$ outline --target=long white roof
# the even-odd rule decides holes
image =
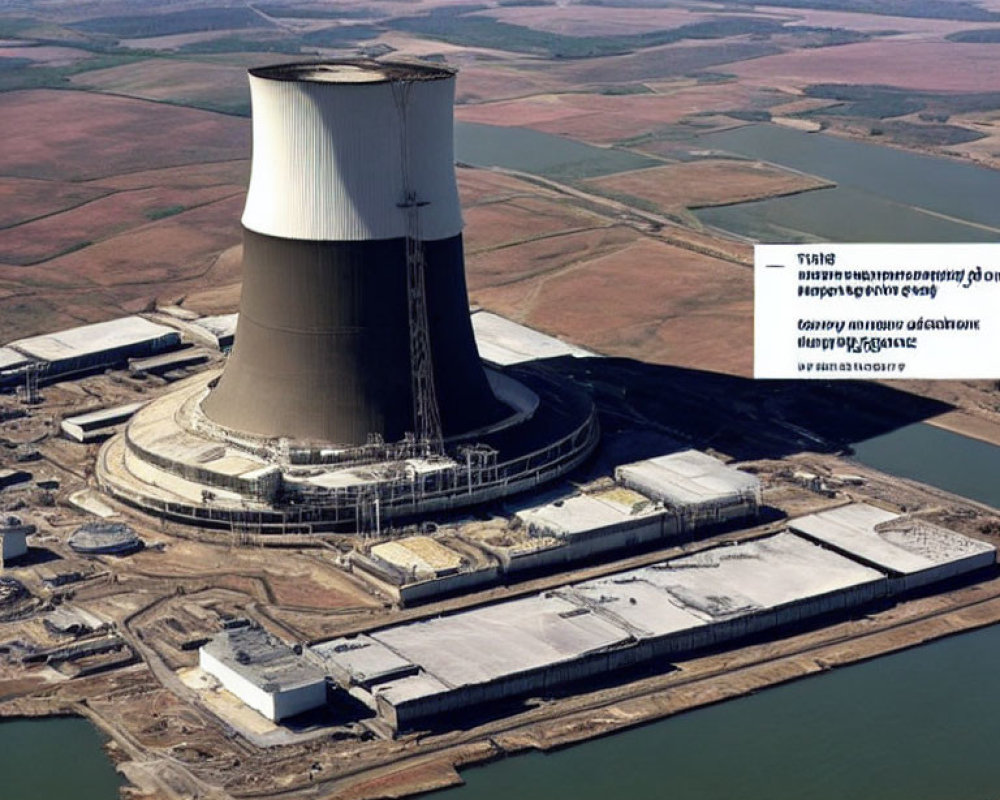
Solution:
[[[888,569],[904,574],[910,574],[969,557],[995,551],[992,545],[960,534],[922,520],[909,518],[863,503],[855,503],[792,520],[788,527],[814,539]]]
[[[38,359],[51,362],[80,357],[165,338],[179,342],[181,337],[178,332],[169,327],[151,322],[139,316],[129,316],[52,333],[21,339],[10,343],[10,347]]]
[[[727,465],[715,458],[697,450],[686,450],[618,467],[614,473],[621,482],[650,496],[677,505],[720,501],[725,499],[756,492],[759,486],[759,479],[755,476]]]
[[[583,357],[592,357],[598,354],[489,312],[480,310],[473,313],[471,318],[480,357],[500,366],[517,364],[538,359],[564,356]]]

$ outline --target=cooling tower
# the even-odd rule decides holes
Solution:
[[[600,430],[593,398],[545,364],[483,367],[473,335],[464,274],[461,218],[453,160],[454,72],[436,65],[353,61],[273,66],[250,70],[254,151],[244,216],[244,279],[233,353],[220,370],[217,364],[150,400],[99,452],[95,473],[99,484],[110,496],[141,511],[186,524],[225,529],[234,534],[343,531],[379,535],[384,527],[530,490],[575,469],[595,448]]]
[[[463,262],[462,225],[453,158],[454,71],[434,65],[354,61],[341,63],[280,65],[250,70],[253,125],[252,171],[244,214],[243,285],[235,348],[223,374],[202,405],[206,417],[223,428],[256,436],[350,445],[364,444],[374,433],[387,442],[400,441],[408,431],[429,439],[447,438],[490,426],[511,412],[494,395],[478,356],[470,321]]]

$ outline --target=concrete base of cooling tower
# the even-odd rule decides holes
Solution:
[[[150,515],[198,526],[266,533],[360,531],[437,512],[475,505],[536,487],[570,471],[590,455],[600,436],[596,412],[590,396],[539,368],[519,367],[487,372],[493,391],[510,408],[510,414],[495,424],[445,440],[443,453],[432,453],[414,440],[346,447],[335,444],[257,437],[220,427],[206,417],[200,406],[219,373],[202,374],[140,410],[122,433],[105,442],[97,461],[97,479],[103,491]]]

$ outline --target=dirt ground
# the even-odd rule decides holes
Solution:
[[[1000,65],[993,45],[917,40],[902,37],[810,50],[799,50],[742,62],[720,65],[718,69],[738,75],[741,81],[768,86],[788,85],[799,87],[819,83],[862,84],[871,83],[913,89],[950,92],[981,92],[995,90],[1000,83]]]
[[[76,207],[107,194],[108,190],[96,185],[25,178],[3,177],[0,181],[0,229],[19,224],[40,217],[44,217],[67,209]]]
[[[608,144],[641,136],[679,122],[690,114],[714,111],[763,108],[789,98],[775,91],[758,89],[733,82],[710,85],[698,84],[688,78],[674,81],[647,84],[655,91],[646,94],[610,95],[571,93],[534,95],[520,99],[462,106],[456,109],[456,118],[462,121],[507,126],[522,126],[598,144]]]
[[[743,162],[707,159],[691,162],[674,164],[587,180],[588,185],[646,200],[667,211],[731,203],[795,193],[823,187],[831,184],[805,175],[780,169],[762,162]]]
[[[87,202],[70,209],[22,224],[6,231],[0,231],[0,260],[13,264],[30,264],[51,259],[66,251],[87,243],[95,243],[120,233],[147,225],[161,215],[172,216],[180,210],[191,209],[231,197],[243,196],[246,190],[238,184],[197,189],[168,187],[131,190]]]
[[[3,112],[0,116],[0,138],[5,142],[0,157],[0,175],[55,180],[83,180],[161,167],[229,160],[248,156],[251,131],[247,120],[203,111],[99,94],[69,91],[36,90],[13,92],[3,97]]]
[[[748,376],[752,369],[752,273],[748,269],[650,239],[639,238],[607,254],[578,258],[561,267],[519,280],[502,282],[487,287],[477,283],[471,294],[476,302],[501,314],[604,353]],[[545,243],[565,256],[566,237]],[[598,307],[584,298],[601,297]]]

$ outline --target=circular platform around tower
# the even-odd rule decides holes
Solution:
[[[201,374],[147,405],[135,415],[124,431],[106,442],[97,459],[97,481],[108,494],[146,513],[197,526],[266,533],[363,532],[382,525],[419,518],[427,514],[475,505],[537,487],[577,467],[594,449],[599,435],[595,405],[587,394],[540,368],[520,367],[487,371],[493,391],[510,409],[510,414],[496,424],[447,439],[442,453],[428,453],[425,446],[412,440],[345,447],[335,444],[255,437],[221,427],[206,417],[200,407],[218,373]]]

